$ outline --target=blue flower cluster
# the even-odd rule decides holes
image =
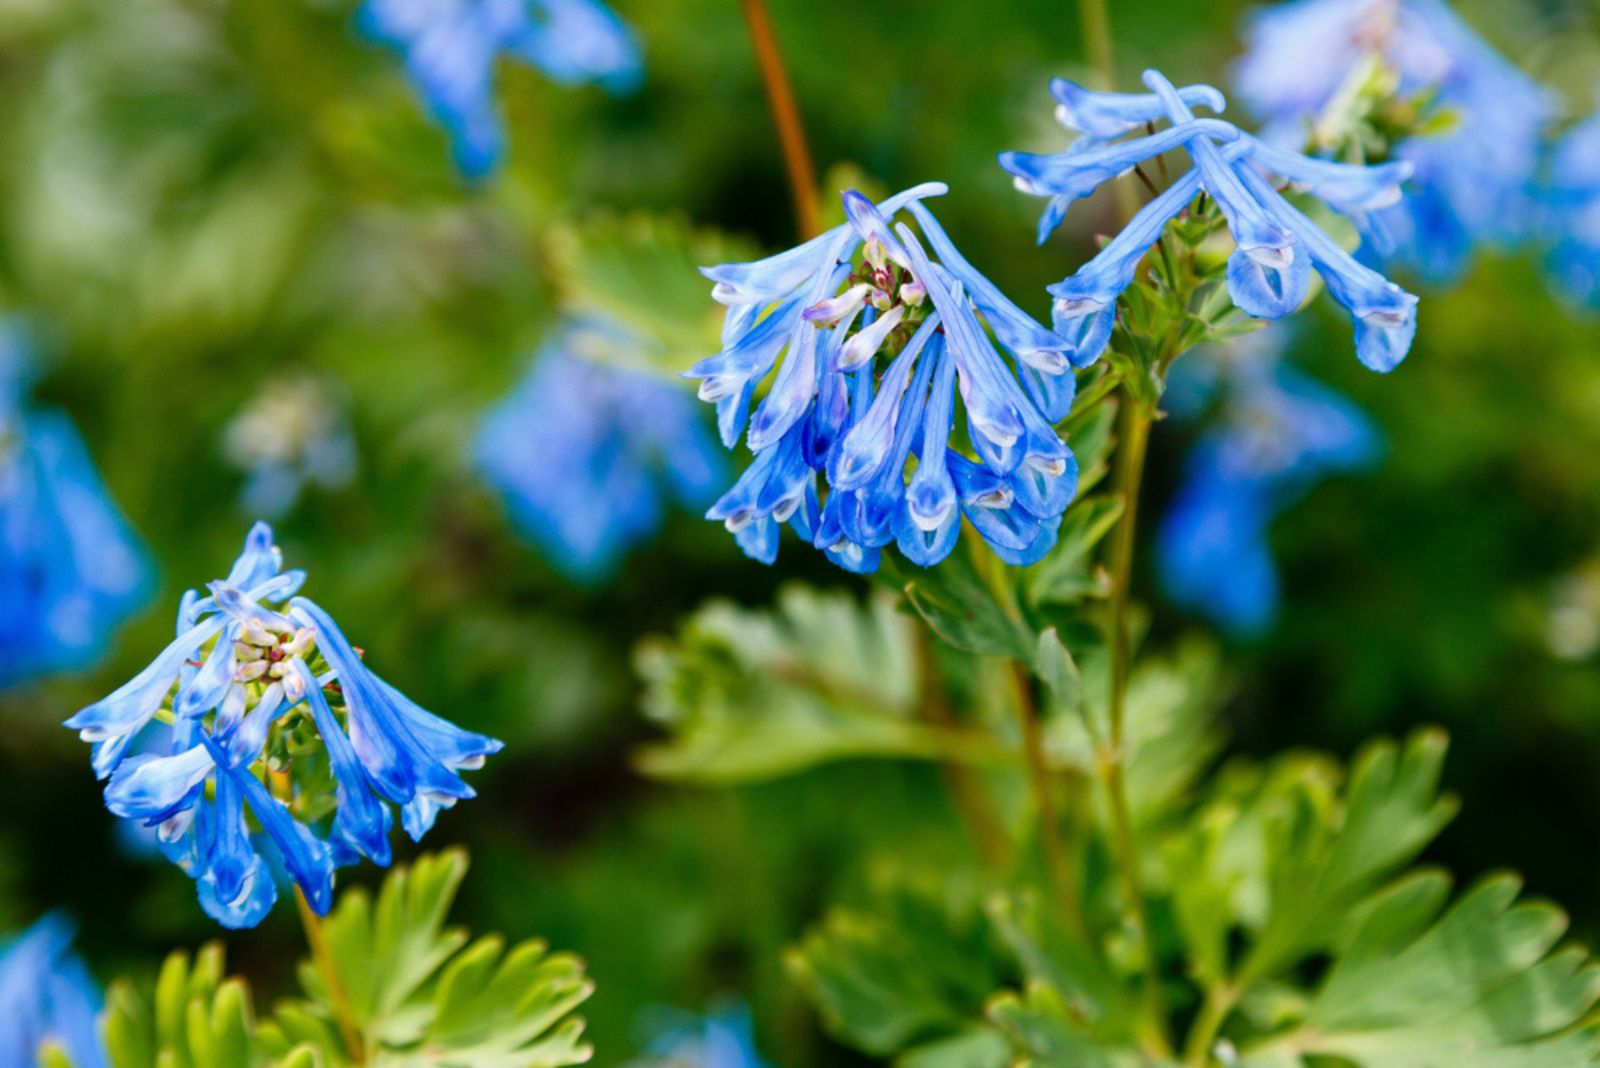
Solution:
[[[1076,492],[1076,460],[1052,426],[1070,409],[1075,389],[1069,342],[1032,320],[964,259],[922,201],[947,189],[930,182],[875,204],[854,190],[843,194],[846,222],[791,250],[760,261],[706,268],[715,300],[727,306],[721,352],[697,363],[685,376],[700,380],[699,397],[715,404],[722,441],[731,449],[743,430],[754,461],[707,515],[724,522],[748,556],[769,563],[776,557],[780,525],[787,524],[847,571],[875,571],[883,547],[895,543],[907,559],[926,567],[953,551],[964,516],[1002,559],[1020,566],[1037,561],[1054,545],[1061,515]],[[753,394],[771,373],[770,389],[751,414]],[[895,217],[904,210],[919,224],[922,239]],[[957,389],[964,418],[957,420]]]
[[[597,581],[612,572],[627,552],[658,530],[669,498],[696,509],[709,505],[726,476],[727,464],[701,412],[685,389],[649,375],[590,360],[581,355],[584,333],[600,327],[572,324],[542,348],[521,384],[488,416],[477,438],[476,459],[480,470],[502,496],[514,523],[564,573],[578,581]]]
[[[72,927],[59,913],[43,917],[29,929],[0,944],[0,1064],[23,1067],[37,1064],[40,1048],[49,1042],[66,1054],[74,1068],[106,1068],[108,1062],[100,1036],[97,1018],[101,1004],[101,992],[80,959],[71,951]]]
[[[148,597],[150,580],[147,558],[105,489],[75,428],[62,412],[27,406],[28,345],[20,325],[0,322],[0,688],[48,673],[85,666],[102,651],[112,631]]]
[[[1267,136],[1280,146],[1302,147],[1312,123],[1374,54],[1398,76],[1400,93],[1431,93],[1454,119],[1447,133],[1409,138],[1396,147],[1395,158],[1412,164],[1412,192],[1404,202],[1372,215],[1365,228],[1373,252],[1420,271],[1432,281],[1447,281],[1459,273],[1477,245],[1514,243],[1535,236],[1537,219],[1533,193],[1545,130],[1557,112],[1555,98],[1490,47],[1441,0],[1296,0],[1257,12],[1247,29],[1248,52],[1237,68],[1236,85],[1246,104],[1268,123]]]
[[[1220,422],[1200,438],[1187,463],[1185,479],[1160,527],[1158,542],[1159,577],[1170,599],[1242,635],[1258,634],[1275,618],[1280,586],[1266,534],[1273,518],[1325,475],[1358,468],[1375,461],[1380,449],[1376,428],[1352,403],[1292,369],[1281,359],[1279,339],[1257,335],[1240,340],[1230,351],[1192,366],[1214,368],[1212,391],[1220,393]]]
[[[1371,369],[1388,372],[1406,356],[1415,334],[1417,298],[1358,261],[1280,193],[1268,174],[1301,188],[1339,212],[1358,218],[1394,203],[1411,168],[1408,162],[1366,167],[1329,162],[1278,149],[1220,119],[1195,117],[1193,105],[1221,113],[1226,101],[1215,88],[1201,85],[1178,89],[1153,69],[1143,75],[1148,94],[1100,93],[1060,79],[1052,83],[1059,121],[1081,135],[1065,152],[1047,155],[1007,152],[999,160],[1023,192],[1050,198],[1040,225],[1041,240],[1060,223],[1070,203],[1154,155],[1182,146],[1194,165],[1148,202],[1100,252],[1073,275],[1052,287],[1055,330],[1069,340],[1078,366],[1098,358],[1110,340],[1119,295],[1134,282],[1140,261],[1160,239],[1168,222],[1186,210],[1199,193],[1209,194],[1219,208],[1237,245],[1227,263],[1227,285],[1234,304],[1251,316],[1275,320],[1296,310],[1306,297],[1313,267],[1322,276],[1329,292],[1353,314],[1358,358]],[[1158,132],[1144,132],[1161,119],[1171,124]]]
[[[157,829],[162,850],[195,880],[202,908],[225,927],[255,926],[278,897],[272,865],[280,864],[319,914],[331,904],[334,867],[366,857],[383,866],[390,862],[391,803],[401,806],[403,827],[416,840],[430,828],[439,810],[475,793],[459,775],[502,747],[493,739],[462,730],[416,705],[366,667],[361,656],[322,607],[297,595],[306,573],[284,569],[269,526],[258,522],[226,578],[185,594],[177,616],[177,637],[134,679],[66,721],[92,748],[95,775],[109,779],[104,798],[112,813]],[[306,812],[331,785],[337,800],[330,820]]]
[[[1550,244],[1547,265],[1556,285],[1573,301],[1600,308],[1600,111],[1569,130],[1552,148],[1544,194],[1544,224]]]
[[[627,26],[600,0],[367,0],[359,15],[359,26],[369,37],[402,52],[411,79],[434,115],[450,134],[457,167],[469,178],[479,178],[497,167],[505,151],[505,134],[494,96],[494,66],[503,52],[537,67],[564,85],[595,81],[613,92],[630,92],[640,81],[642,69],[637,46]]]

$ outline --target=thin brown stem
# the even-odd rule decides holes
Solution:
[[[817,214],[818,202],[814,168],[798,107],[765,4],[763,0],[740,0],[749,30],[784,159],[798,228],[805,239],[820,233]]]

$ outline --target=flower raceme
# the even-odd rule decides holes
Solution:
[[[1081,135],[1065,152],[1047,155],[1007,152],[999,158],[1021,191],[1050,198],[1039,227],[1041,241],[1061,222],[1071,202],[1145,161],[1181,146],[1194,164],[1151,200],[1098,253],[1073,275],[1052,287],[1055,330],[1069,341],[1074,363],[1081,366],[1097,358],[1110,342],[1118,297],[1135,281],[1140,261],[1161,239],[1167,223],[1187,210],[1202,192],[1215,201],[1236,243],[1227,265],[1227,287],[1234,304],[1253,318],[1274,319],[1293,313],[1306,298],[1312,269],[1320,273],[1333,296],[1353,314],[1358,357],[1371,369],[1388,372],[1405,357],[1414,336],[1416,298],[1352,257],[1278,190],[1269,174],[1355,219],[1396,202],[1411,166],[1404,162],[1368,167],[1329,162],[1278,149],[1220,119],[1195,117],[1194,105],[1219,113],[1226,107],[1222,93],[1204,84],[1177,89],[1155,70],[1145,72],[1146,94],[1099,93],[1058,78],[1052,85],[1059,121]],[[1153,124],[1165,120],[1170,125],[1156,132]]]
[[[883,547],[893,543],[909,561],[930,567],[953,551],[964,516],[1001,558],[1018,566],[1038,561],[1055,542],[1059,518],[1076,492],[1077,462],[1052,425],[1070,409],[1075,389],[1072,348],[1065,339],[1033,321],[963,258],[922,200],[947,191],[941,183],[927,183],[874,204],[856,191],[843,194],[847,221],[798,247],[764,260],[706,268],[715,300],[727,306],[721,350],[685,373],[700,382],[699,397],[715,404],[722,441],[731,449],[742,432],[755,460],[707,515],[724,522],[747,554],[768,564],[776,557],[779,528],[786,523],[843,568],[860,573],[877,569]],[[757,387],[771,375],[770,388],[751,412]],[[899,218],[903,212],[918,224],[921,238]]]
[[[366,857],[383,866],[390,862],[391,803],[400,806],[405,830],[417,840],[431,827],[439,809],[475,795],[459,772],[480,766],[502,743],[458,728],[419,707],[370,670],[330,616],[311,600],[296,596],[306,577],[303,571],[284,569],[269,526],[257,522],[227,577],[185,595],[178,612],[177,637],[136,677],[65,723],[93,745],[92,762],[112,813],[154,828],[163,851],[194,879],[203,909],[226,927],[255,926],[277,900],[274,865],[287,872],[319,914],[331,904],[334,867]]]
[[[457,166],[469,178],[480,178],[495,168],[504,154],[505,131],[494,100],[494,67],[502,52],[538,67],[553,79],[566,85],[594,81],[614,92],[632,91],[640,79],[640,59],[632,33],[602,0],[367,0],[358,17],[363,33],[403,53],[409,76],[433,114],[449,133]]]

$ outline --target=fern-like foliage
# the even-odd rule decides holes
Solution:
[[[1104,907],[1105,882],[1089,878],[1077,907],[1090,929],[1087,939],[1062,922],[1061,902],[1026,885],[992,893],[983,910],[938,909],[902,895],[888,895],[870,911],[834,910],[793,949],[791,966],[840,1040],[902,1064],[1100,1068],[1227,1065],[1250,1068],[1567,1068],[1600,1064],[1600,1031],[1591,1017],[1600,1001],[1600,967],[1582,947],[1562,945],[1566,916],[1549,904],[1519,901],[1520,882],[1507,874],[1487,878],[1451,902],[1449,878],[1434,870],[1407,868],[1455,812],[1455,802],[1438,791],[1445,737],[1425,729],[1401,745],[1378,741],[1358,754],[1347,777],[1335,761],[1296,754],[1259,767],[1239,763],[1213,775],[1198,797],[1140,835],[1148,872],[1167,872],[1165,883],[1148,888],[1158,921],[1158,964],[1173,1040],[1152,1033],[1140,954],[1130,950],[1120,915]]]
[[[444,922],[468,866],[464,851],[453,850],[392,869],[375,899],[360,887],[345,892],[323,926],[340,993],[331,994],[328,978],[312,961],[302,961],[298,974],[304,996],[282,1002],[269,1017],[257,1020],[245,980],[225,977],[223,949],[214,943],[191,958],[180,950],[166,959],[152,988],[120,980],[109,989],[103,1031],[112,1068],[343,1068],[359,1064],[376,1068],[564,1068],[589,1061],[593,1050],[582,1041],[583,1021],[572,1013],[594,991],[580,961],[533,939],[508,948],[499,935],[476,938]],[[346,1010],[362,1055],[355,1057],[336,1013]],[[48,1068],[73,1068],[60,1050],[46,1050],[40,1062]]]
[[[464,930],[445,926],[445,917],[468,867],[465,852],[454,850],[419,859],[410,869],[398,868],[388,877],[375,900],[359,887],[345,893],[323,926],[340,992],[330,991],[329,980],[313,962],[303,962],[299,971],[305,998],[285,1002],[259,1030],[262,1047],[280,1056],[305,1047],[317,1049],[321,1064],[332,1068],[359,1063],[397,1068],[556,1068],[588,1062],[593,1050],[581,1041],[583,1022],[570,1014],[594,991],[578,958],[549,952],[546,943],[532,939],[508,948],[498,935],[473,938]],[[335,1005],[347,1004],[364,1057],[358,1063],[342,1038]]]

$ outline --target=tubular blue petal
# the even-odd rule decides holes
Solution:
[[[386,797],[400,804],[410,800],[417,792],[460,798],[474,796],[470,787],[416,736],[397,700],[397,693],[366,668],[332,618],[313,602],[299,596],[291,602],[291,615],[316,631],[318,649],[336,673],[346,703],[349,732],[362,765]]]
[[[1067,355],[1070,348],[1066,340],[1040,325],[1019,308],[961,255],[942,227],[930,212],[919,203],[913,203],[909,209],[918,222],[943,267],[961,283],[984,316],[999,341],[1022,363],[1046,375],[1065,375],[1068,366]]]
[[[1097,138],[1116,138],[1165,116],[1166,109],[1161,99],[1153,94],[1133,94],[1095,91],[1062,78],[1053,78],[1049,89],[1058,102],[1057,119],[1066,127]],[[1225,110],[1225,99],[1219,91],[1207,85],[1191,85],[1178,90],[1180,99],[1190,106],[1202,106],[1218,114]]]
[[[1247,170],[1243,175],[1256,192],[1301,239],[1334,298],[1355,316],[1358,359],[1371,369],[1385,373],[1398,365],[1408,352],[1416,330],[1416,297],[1353,259],[1315,224],[1275,192],[1262,176]]]
[[[391,850],[387,835],[390,825],[390,815],[381,800],[373,793],[352,743],[329,706],[315,677],[303,661],[296,661],[293,669],[298,675],[305,689],[306,701],[319,735],[323,742],[336,783],[337,822],[345,838],[363,854],[382,866],[390,864]]]
[[[1188,141],[1188,150],[1201,174],[1204,186],[1213,197],[1226,218],[1237,245],[1248,256],[1269,271],[1283,271],[1291,265],[1295,255],[1293,235],[1283,229],[1263,210],[1215,145],[1206,137],[1194,137]],[[1143,81],[1163,100],[1174,123],[1187,123],[1194,117],[1168,81],[1158,71],[1146,70]]]
[[[1193,138],[1206,137],[1226,142],[1237,140],[1242,134],[1232,123],[1215,119],[1192,119],[1143,137],[1100,145],[1087,150],[1048,154],[1002,152],[998,158],[1001,167],[1020,180],[1019,189],[1032,194],[1066,197],[1069,201],[1087,197],[1101,185],[1130,171],[1138,164],[1188,143]]]
[[[170,757],[137,756],[124,761],[113,774],[105,790],[106,805],[113,814],[126,818],[148,819],[168,815],[190,796],[214,771],[215,761],[205,746],[197,746]]]

